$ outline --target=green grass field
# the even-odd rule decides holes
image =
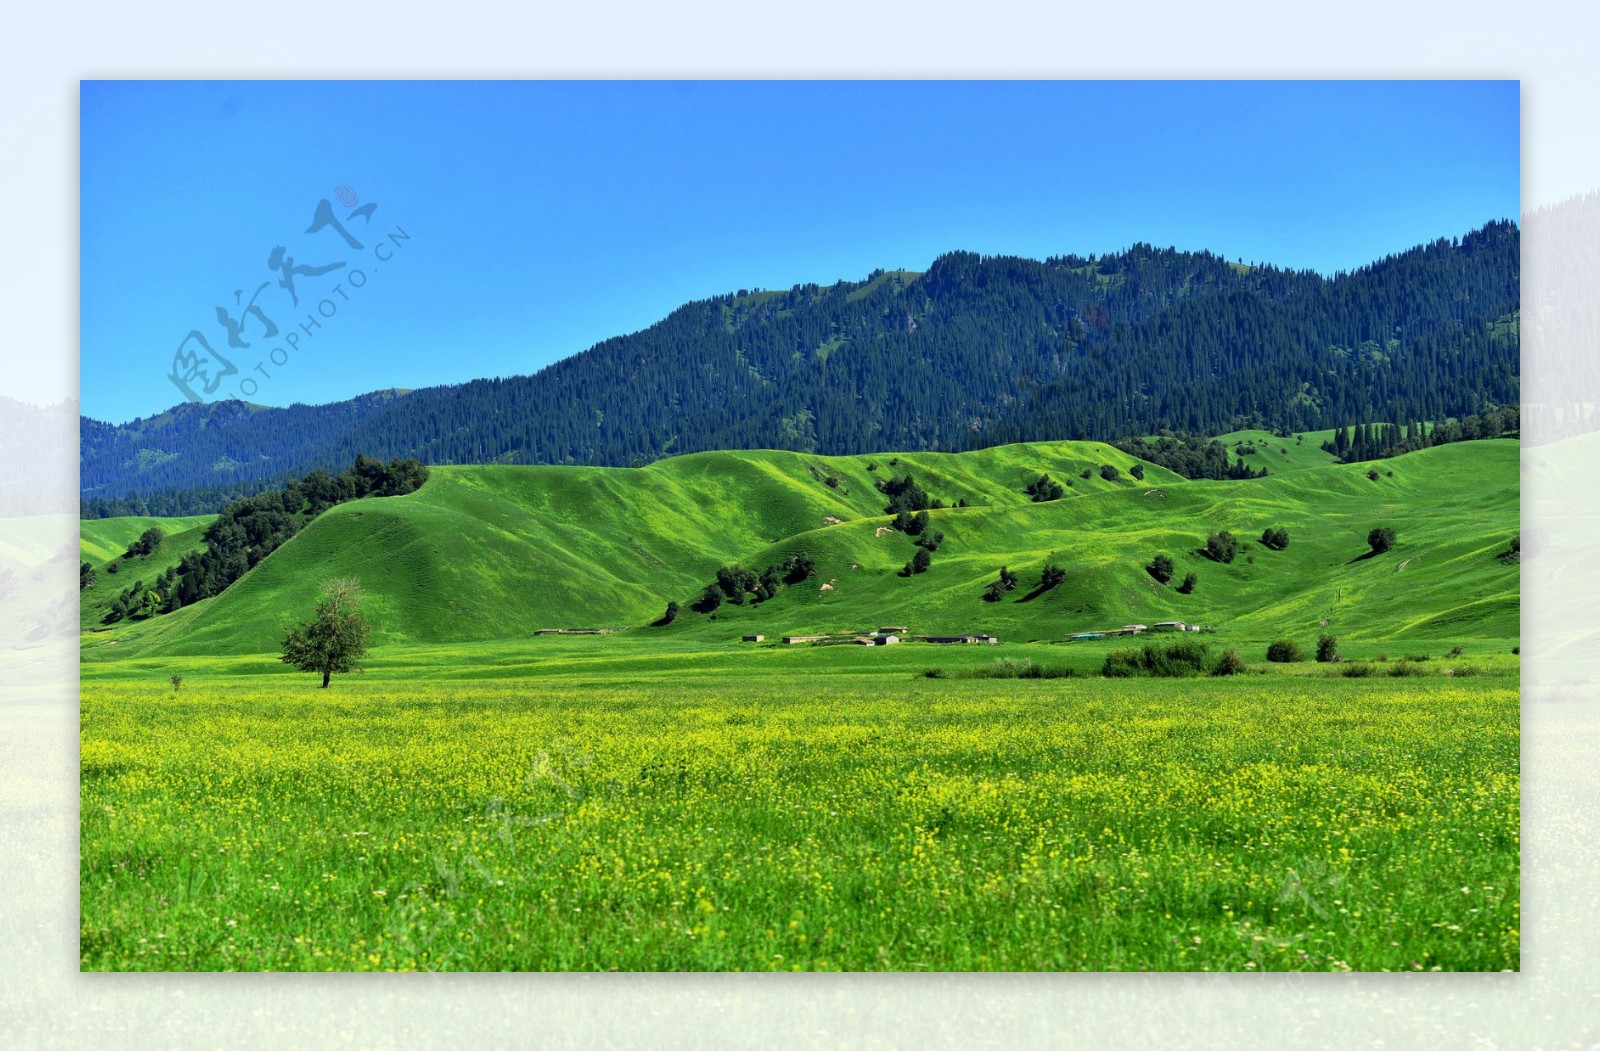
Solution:
[[[1229,681],[932,681],[905,674],[763,675],[619,686],[575,667],[562,676],[519,682],[419,681],[397,669],[348,680],[329,692],[244,674],[168,692],[144,679],[86,683],[82,719],[82,966],[87,969],[1155,970],[1492,970],[1518,967],[1518,702],[1514,675],[1358,680],[1260,675]]]
[[[221,595],[168,615],[106,628],[95,614],[135,575],[150,579],[200,541],[207,519],[84,522],[83,558],[101,567],[154,522],[169,538],[83,594],[81,961],[85,969],[1249,969],[1498,970],[1518,967],[1518,566],[1498,558],[1518,529],[1518,443],[1463,442],[1368,465],[1332,465],[1309,434],[1267,479],[1192,483],[1153,466],[1136,482],[1127,455],[1094,443],[1019,444],[971,453],[823,457],[766,451],[696,454],[639,468],[439,467],[420,492],[332,508]],[[332,689],[276,660],[284,625],[307,616],[321,581],[345,575],[361,581],[375,630],[365,673],[335,677]],[[1246,658],[1246,675],[1172,680],[1102,680],[1101,663],[1128,640],[1068,641],[1075,632],[1174,618],[1215,628],[1186,638]],[[930,513],[945,539],[926,574],[899,576],[913,542],[890,529],[874,480],[908,472],[950,507]],[[819,572],[768,600],[694,614],[687,606],[722,564],[762,567],[805,551]],[[778,635],[893,625],[921,633],[994,632],[1000,646],[783,646]],[[1344,663],[1267,664],[1266,644],[1287,636],[1311,652],[1322,633],[1337,635]],[[1157,584],[1143,567],[1159,551],[1199,578],[1193,595]],[[1021,489],[1043,471],[1072,484],[1063,500],[1033,505]],[[1216,528],[1244,541],[1232,564],[1211,563],[1197,551]],[[1066,679],[989,679],[997,664],[1031,663]],[[1004,564],[1022,584],[997,603],[981,597]],[[1365,558],[1368,529],[1395,527],[1395,549]],[[1032,587],[1047,559],[1066,567],[1067,581],[1043,593]],[[601,626],[617,635],[539,638],[537,628]],[[1271,552],[1256,541],[1266,526],[1288,527],[1289,549]],[[668,599],[685,605],[675,624],[652,627]]]

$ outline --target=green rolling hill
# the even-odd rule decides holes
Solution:
[[[85,636],[85,657],[271,653],[285,624],[308,613],[321,580],[356,576],[368,593],[376,646],[447,644],[529,637],[539,628],[612,626],[667,639],[722,641],[747,633],[777,634],[907,625],[916,633],[988,631],[1008,640],[1058,639],[1072,632],[1173,618],[1214,625],[1221,639],[1255,640],[1327,630],[1351,639],[1516,639],[1518,632],[1518,568],[1495,558],[1518,529],[1518,445],[1512,439],[1457,443],[1377,463],[1379,479],[1366,478],[1369,465],[1312,466],[1244,482],[1188,481],[1149,465],[1142,483],[1127,477],[1133,458],[1100,443],[1025,443],[966,453],[825,457],[777,451],[701,452],[636,469],[550,466],[439,467],[422,490],[408,496],[355,501],[330,509],[224,593],[178,612]],[[818,573],[762,604],[723,605],[712,619],[688,606],[724,563],[760,569],[801,551],[815,559]],[[947,507],[930,515],[945,539],[927,572],[908,578],[897,573],[916,551],[911,538],[890,530],[874,481],[909,472]],[[1142,567],[1162,551],[1199,582],[1190,596],[1157,584]],[[1233,564],[1215,564],[1196,552],[1215,529],[1230,529],[1243,542]],[[1072,485],[1061,500],[1034,505],[1021,490],[1042,472]],[[1394,526],[1400,543],[1383,557],[1363,558],[1369,528]],[[982,593],[1004,563],[1022,579],[1000,602],[983,602]],[[1061,586],[1033,595],[1040,568],[1050,558],[1068,570]],[[184,520],[153,560],[197,537],[205,520]],[[1288,527],[1289,549],[1271,552],[1257,541],[1266,526]],[[650,629],[669,599],[684,605],[676,624]],[[121,534],[86,534],[84,543],[115,547]],[[1101,464],[1118,466],[1122,479],[1102,480]]]

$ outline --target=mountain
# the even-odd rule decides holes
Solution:
[[[773,451],[697,453],[635,469],[582,467],[442,467],[410,495],[350,501],[325,512],[221,594],[169,614],[84,635],[84,660],[275,653],[288,612],[309,610],[321,581],[342,576],[362,582],[380,646],[427,646],[529,638],[540,628],[613,626],[686,642],[725,642],[742,634],[848,630],[900,623],[922,633],[993,632],[1008,640],[1059,639],[1074,631],[1177,619],[1215,624],[1222,644],[1334,632],[1342,639],[1506,640],[1518,635],[1518,566],[1498,558],[1518,530],[1518,446],[1513,440],[1479,440],[1428,449],[1388,460],[1369,478],[1369,465],[1314,466],[1249,481],[1187,481],[1148,465],[1143,480],[1130,478],[1133,458],[1098,443],[1022,444],[971,452],[828,457]],[[737,563],[757,571],[803,553],[815,561],[815,574],[762,602],[724,603],[712,617],[690,607],[721,566]],[[876,482],[906,471],[947,507],[930,511],[930,528],[945,535],[925,573],[899,573],[918,548],[893,528]],[[148,521],[85,531],[85,558],[105,558]],[[1191,595],[1157,585],[1144,568],[1161,551],[1177,563],[1174,584],[1192,571],[1199,582]],[[1223,565],[1198,554],[1209,532],[1226,529],[1242,541],[1237,559]],[[1022,491],[1043,472],[1072,484],[1061,499],[1035,504]],[[1367,531],[1380,524],[1395,528],[1399,543],[1382,557],[1367,557]],[[993,603],[982,598],[1003,565],[1019,576],[1019,588]],[[1045,592],[1034,587],[1047,560],[1066,568],[1066,581]],[[1289,547],[1277,552],[1255,542],[1268,526],[1288,529]],[[684,608],[672,625],[650,628],[670,600]],[[197,525],[190,520],[169,525],[174,538]]]
[[[1113,255],[1033,260],[958,252],[942,256],[924,273],[879,271],[864,281],[729,294],[687,304],[641,332],[614,338],[530,375],[375,395],[325,406],[270,409],[235,402],[184,407],[121,425],[82,420],[82,491],[88,515],[215,510],[226,496],[252,492],[316,467],[337,468],[361,454],[414,457],[431,464],[483,463],[641,465],[669,455],[706,450],[772,448],[837,456],[886,448],[954,451],[1019,440],[1110,439],[1167,428],[1211,433],[1249,427],[1306,430],[1364,421],[1436,419],[1518,401],[1519,230],[1513,222],[1494,222],[1457,239],[1443,239],[1331,277],[1139,244]]]

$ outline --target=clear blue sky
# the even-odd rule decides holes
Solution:
[[[1033,256],[1114,251],[1138,240],[1329,272],[1519,213],[1519,92],[1516,82],[594,82],[84,82],[81,91],[81,410],[111,422],[155,413],[187,397],[167,376],[192,329],[238,369],[206,393],[207,372],[187,381],[201,398],[243,397],[270,405],[329,402],[369,391],[528,373],[610,336],[644,328],[684,301],[741,289],[862,278],[876,267],[921,269],[950,249]],[[278,245],[301,267],[346,263],[341,271],[296,275],[297,308],[267,262]],[[331,228],[305,234],[323,198],[362,249],[353,249]],[[335,312],[292,347],[284,339],[327,299]],[[280,331],[276,338],[238,306],[269,281],[255,302]],[[231,349],[217,307],[242,320],[243,349]],[[338,186],[353,188],[357,204],[339,204]]]

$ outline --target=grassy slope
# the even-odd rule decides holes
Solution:
[[[170,566],[176,565],[186,552],[203,547],[203,533],[216,516],[205,515],[173,518],[139,517],[120,517],[81,521],[80,526],[80,559],[94,565],[97,575],[95,584],[80,593],[80,626],[85,631],[100,628],[114,598],[140,580],[150,583]],[[166,535],[156,551],[147,556],[124,560],[120,557],[144,531],[158,525]],[[110,564],[117,564],[118,573],[107,573]]]
[[[1321,449],[1323,442],[1332,440],[1333,430],[1308,432],[1286,438],[1277,437],[1267,430],[1252,429],[1227,433],[1216,437],[1229,451],[1233,462],[1244,462],[1254,469],[1265,467],[1273,474],[1324,467],[1334,464],[1337,458]],[[1242,454],[1235,448],[1241,445],[1254,446],[1256,453]]]
[[[1454,444],[1383,462],[1379,481],[1365,478],[1366,465],[1331,466],[1240,482],[1186,482],[1153,468],[1144,484],[1078,478],[1079,465],[1129,460],[1104,446],[1063,443],[945,454],[829,458],[767,451],[695,454],[639,469],[544,467],[440,468],[423,491],[406,497],[355,502],[331,510],[225,594],[186,610],[98,637],[87,657],[272,652],[285,622],[309,609],[320,580],[355,575],[368,591],[377,644],[426,645],[525,637],[538,628],[645,625],[673,598],[687,605],[722,563],[764,566],[803,550],[818,560],[818,576],[757,607],[724,605],[714,621],[686,609],[676,625],[652,633],[684,642],[905,624],[917,632],[991,631],[1005,639],[1057,639],[1076,631],[1174,618],[1216,625],[1225,638],[1258,639],[1332,631],[1344,638],[1517,638],[1519,570],[1494,558],[1517,530],[1518,450],[1514,440]],[[868,464],[881,476],[910,469],[935,496],[985,505],[931,513],[947,539],[928,572],[908,580],[896,572],[916,552],[909,538],[879,529],[887,522]],[[1192,596],[1156,584],[1142,568],[1160,550],[1200,578]],[[1077,483],[1066,500],[1035,506],[1019,491],[1041,469]],[[1213,564],[1195,552],[1213,529],[1230,529],[1245,543],[1231,565]],[[1022,587],[997,604],[979,598],[1003,563],[1022,576]],[[1369,527],[1393,525],[1400,545],[1382,558],[1361,559]],[[1052,558],[1069,570],[1067,583],[1043,595],[1030,594],[1043,562]],[[1274,553],[1253,542],[1271,524],[1289,528],[1291,547]]]
[[[1119,451],[1094,443],[1047,443],[998,447],[973,453],[827,457],[772,451],[718,452],[673,458],[642,469],[566,467],[442,467],[421,492],[404,497],[354,502],[331,509],[222,596],[117,632],[112,653],[257,653],[275,650],[284,621],[309,607],[319,581],[349,575],[362,580],[377,629],[374,643],[437,643],[524,636],[539,628],[640,624],[658,616],[668,598],[686,601],[709,581],[718,565],[740,560],[794,535],[811,537],[831,519],[888,521],[873,480],[910,471],[935,498],[1033,509],[1022,488],[1044,471],[1073,482],[1069,494],[1100,494],[1141,488],[1130,479],[1107,483],[1095,471],[1102,462],[1127,470],[1135,461]],[[1146,469],[1149,483],[1181,484],[1179,477],[1154,467]]]

